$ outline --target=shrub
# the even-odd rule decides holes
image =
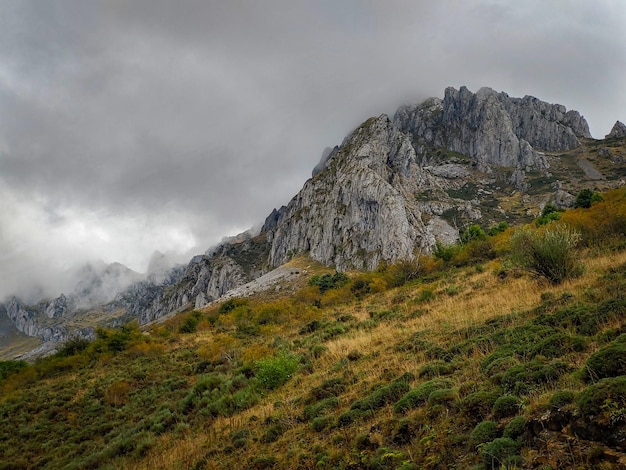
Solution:
[[[356,401],[351,405],[351,410],[374,410],[379,409],[388,404],[396,401],[409,391],[409,385],[403,381],[395,381],[388,385],[379,388],[364,398]]]
[[[500,383],[507,391],[519,394],[522,393],[527,393],[538,386],[555,382],[566,372],[570,371],[571,368],[569,364],[561,362],[544,363],[534,360],[528,363],[516,365],[510,368],[502,375]]]
[[[248,300],[240,298],[234,298],[228,300],[221,304],[218,310],[219,314],[225,314],[230,312],[236,308],[242,306],[248,305]]]
[[[332,418],[327,416],[321,416],[323,417],[318,417],[313,419],[311,422],[311,427],[313,431],[317,432],[321,432],[332,424]]]
[[[509,468],[509,464],[514,463],[517,459],[519,444],[511,438],[503,437],[501,438],[497,438],[483,446],[482,451],[485,466],[487,469],[498,468]]]
[[[433,379],[423,383],[408,392],[399,400],[394,405],[394,412],[399,413],[404,413],[409,410],[422,405],[428,401],[430,394],[436,390],[445,389],[450,387],[451,383],[449,380],[441,379]]]
[[[286,353],[282,353],[276,356],[260,360],[255,362],[257,370],[256,375],[259,381],[266,389],[271,390],[276,388],[289,380],[298,367],[300,360],[298,356]]]
[[[505,427],[503,431],[503,437],[507,438],[516,439],[520,438],[526,431],[527,421],[523,416],[517,416],[510,421]]]
[[[546,279],[553,284],[558,284],[568,278],[576,277],[582,273],[582,266],[575,252],[575,248],[580,239],[580,234],[564,225],[556,225],[553,227],[549,227],[542,231],[523,229],[515,233],[512,238],[512,258],[513,262],[535,275]]]
[[[482,228],[477,224],[471,224],[461,235],[461,243],[466,244],[473,240],[478,240],[485,239],[486,235]]]
[[[420,378],[431,378],[442,375],[450,375],[454,370],[454,366],[447,362],[440,360],[435,360],[428,363],[420,368],[418,376]]]
[[[431,392],[428,398],[428,402],[429,406],[446,405],[455,401],[458,395],[456,390],[447,388],[445,389],[441,389],[435,390]]]
[[[562,407],[572,403],[575,398],[574,392],[567,390],[557,391],[550,397],[549,402],[549,406],[554,409],[558,409]]]
[[[199,321],[200,316],[200,312],[194,312],[188,315],[185,319],[183,323],[179,328],[179,333],[192,333],[196,332]]]
[[[303,411],[303,419],[307,421],[311,420],[318,417],[324,413],[328,409],[332,409],[338,407],[340,403],[338,397],[330,397],[311,405],[306,406]]]
[[[86,349],[89,346],[90,342],[88,339],[79,337],[72,337],[65,342],[59,349],[56,355],[60,357],[67,357],[75,355],[80,353]]]
[[[502,221],[490,227],[487,232],[487,235],[492,236],[492,237],[504,232],[509,228],[509,224],[504,221]]]
[[[548,202],[544,207],[540,216],[535,220],[535,225],[540,226],[545,225],[552,221],[560,219],[562,210],[558,209],[554,204]]]
[[[586,388],[580,395],[577,401],[578,408],[583,415],[598,415],[609,405],[619,408],[626,408],[626,376],[612,378],[606,378]]]
[[[438,259],[440,259],[445,262],[450,262],[459,252],[460,248],[457,244],[445,245],[437,241],[435,245],[435,250],[434,248],[433,255]]]
[[[490,421],[483,421],[477,424],[470,434],[470,440],[473,446],[477,446],[491,441],[497,437],[497,423]]]
[[[542,340],[532,348],[531,353],[533,356],[537,355],[541,355],[545,357],[552,358],[560,357],[570,352],[581,352],[585,350],[587,346],[586,341],[581,337],[567,335],[563,333],[556,333]]]
[[[521,403],[520,399],[518,397],[511,395],[505,395],[500,397],[494,402],[493,409],[493,414],[496,419],[500,419],[515,415],[519,410]]]
[[[594,380],[622,375],[626,375],[626,343],[622,342],[616,342],[608,347],[596,352],[589,357],[586,364],[586,375],[589,380]]]
[[[341,287],[348,283],[349,279],[347,275],[336,271],[333,275],[328,273],[321,276],[317,275],[312,276],[309,282],[309,286],[317,286],[322,294],[330,289]]]
[[[595,192],[588,188],[583,188],[578,194],[575,200],[574,207],[577,208],[590,208],[594,203],[603,201],[602,197],[599,193]]]
[[[9,360],[7,361],[0,361],[0,380],[2,380],[13,374],[14,374],[28,367],[28,362],[21,360]]]
[[[475,417],[481,419],[483,419],[490,414],[494,404],[499,396],[497,392],[489,391],[479,391],[468,395],[460,402],[460,407],[464,414],[470,417]]]

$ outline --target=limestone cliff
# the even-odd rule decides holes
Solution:
[[[606,136],[607,139],[612,138],[622,138],[626,137],[626,125],[619,121],[616,121],[616,122],[610,132]]]
[[[352,133],[331,156],[316,176],[306,182],[302,190],[278,213],[272,213],[261,230],[267,234],[271,246],[269,264],[276,267],[288,260],[294,253],[308,253],[312,258],[325,264],[334,265],[339,269],[356,268],[373,269],[382,259],[391,261],[404,258],[411,258],[421,242],[426,228],[421,219],[421,214],[410,196],[428,176],[417,165],[414,149],[407,136],[400,132],[385,114],[367,121]]]
[[[511,98],[505,93],[498,93],[489,88],[481,88],[476,94],[463,87],[458,90],[450,87],[445,90],[444,100],[430,99],[420,104],[400,107],[394,116],[394,122],[400,130],[412,136],[414,145],[424,154],[426,149],[434,147],[445,148],[470,157],[480,169],[488,169],[492,166],[543,170],[547,167],[547,162],[541,151],[562,151],[574,148],[580,145],[579,137],[590,137],[587,122],[575,111],[567,111],[564,106],[547,103],[530,96],[522,98]]]

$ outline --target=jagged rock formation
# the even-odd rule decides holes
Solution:
[[[579,137],[590,137],[587,122],[575,111],[567,111],[565,107],[546,103],[530,96],[522,98],[511,98],[505,93],[498,93],[489,88],[481,88],[475,95],[464,86],[457,90],[450,87],[445,90],[444,100],[433,98],[418,104],[399,108],[394,117],[394,122],[401,131],[411,135],[418,153],[425,156],[434,147],[442,147],[470,157],[479,169],[487,169],[491,166],[534,169],[544,170],[548,166],[545,157],[540,151],[562,151],[580,146]]]
[[[269,261],[272,266],[283,264],[293,253],[308,252],[313,259],[345,269],[351,267],[372,269],[382,260],[393,260],[412,257],[426,230],[419,210],[409,197],[429,175],[418,168],[414,150],[407,136],[400,132],[386,115],[369,120],[352,133],[341,146],[330,155],[323,171],[307,182],[297,196],[277,213],[271,213],[261,232],[267,232],[271,247]]]
[[[72,336],[78,336],[88,338],[93,338],[94,334],[94,329],[90,327],[74,329],[69,329],[65,325],[53,324],[47,324],[41,321],[42,311],[49,318],[56,318],[55,316],[59,311],[61,316],[67,312],[65,301],[65,296],[62,296],[49,303],[42,302],[37,306],[27,306],[23,305],[13,296],[5,306],[6,313],[18,330],[29,336],[37,337],[44,341],[60,342],[65,341]]]
[[[616,121],[616,122],[610,132],[607,134],[605,138],[609,139],[610,138],[621,138],[626,137],[626,125],[619,121]]]
[[[149,281],[137,283],[119,295],[116,300],[125,307],[129,316],[137,319],[140,324],[149,323],[171,312],[190,306],[199,308],[222,296],[228,291],[262,275],[267,271],[267,257],[269,246],[264,237],[238,237],[207,251],[208,254],[195,256],[185,268],[178,268],[169,274],[163,284],[157,285]]]

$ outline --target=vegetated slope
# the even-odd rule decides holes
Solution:
[[[534,229],[541,233],[562,222],[579,229],[582,243],[578,255],[586,267],[581,275],[556,285],[536,279],[511,266],[507,254],[512,230],[479,234],[453,249],[419,261],[380,266],[376,271],[337,274],[300,257],[293,266],[309,271],[310,283],[288,297],[230,299],[218,306],[183,313],[143,333],[135,326],[99,331],[96,341],[72,340],[57,355],[29,365],[16,361],[0,362],[0,438],[3,450],[0,468],[472,468],[623,468],[626,463],[626,354],[626,189],[604,193],[602,203],[562,213],[560,219]]]

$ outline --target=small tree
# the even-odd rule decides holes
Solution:
[[[582,266],[575,252],[576,247],[581,238],[579,232],[565,225],[560,224],[548,227],[544,230],[533,230],[529,228],[523,229],[515,233],[511,241],[513,262],[521,267],[538,276],[543,277],[553,284],[558,284],[567,278],[576,277],[582,273]]]
[[[592,204],[603,201],[602,197],[599,193],[595,192],[588,188],[583,188],[578,194],[575,201],[574,208],[589,208]]]

